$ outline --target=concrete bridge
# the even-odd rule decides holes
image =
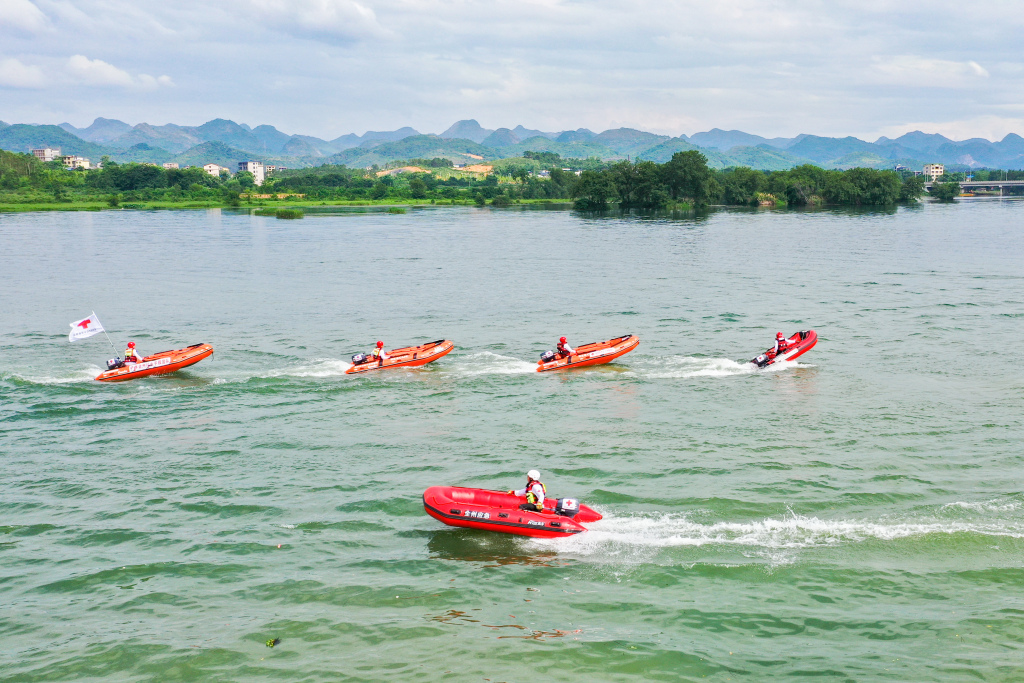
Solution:
[[[962,191],[966,192],[977,189],[990,189],[999,188],[1002,195],[1003,188],[1018,187],[1024,187],[1024,180],[990,180],[988,181],[961,181],[960,186]],[[929,181],[925,183],[925,189],[930,191],[933,183]]]

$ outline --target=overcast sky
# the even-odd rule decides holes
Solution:
[[[625,126],[674,135],[732,127],[770,137],[803,133],[871,138],[919,129],[960,139],[978,136],[997,140],[1009,132],[1024,133],[1024,2],[1018,0],[947,1],[875,0],[388,0],[0,0],[0,121],[88,125],[97,115],[137,123],[197,125],[216,117],[322,137],[411,126],[422,132],[441,132],[457,119],[474,118],[487,128],[523,126],[555,131],[584,126],[595,131]]]

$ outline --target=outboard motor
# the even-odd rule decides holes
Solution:
[[[572,518],[579,512],[579,504],[577,499],[571,498],[560,498],[562,499],[557,499],[555,509],[556,514]]]
[[[767,354],[762,354],[750,361],[755,364],[760,368],[764,368],[768,364],[770,359]]]
[[[125,363],[119,358],[116,358],[107,360],[107,365],[108,371],[122,367]]]
[[[553,361],[557,356],[556,352],[552,350],[548,350],[541,355],[541,361],[545,363]]]
[[[366,363],[370,357],[364,353],[359,353],[352,356],[352,362],[354,365],[358,365]]]

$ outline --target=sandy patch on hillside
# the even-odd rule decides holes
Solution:
[[[377,177],[388,175],[395,175],[403,173],[424,173],[429,172],[425,169],[414,166],[407,166],[399,168],[380,171],[376,173]]]

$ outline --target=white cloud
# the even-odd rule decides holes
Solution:
[[[136,80],[137,84],[143,89],[152,90],[162,86],[167,87],[174,87],[174,82],[170,77],[165,75],[157,77],[154,77],[147,74],[139,74]]]
[[[978,79],[989,79],[989,72],[975,61],[971,60],[962,62],[911,55],[901,55],[886,58],[876,57],[873,66],[874,71],[885,84],[896,85],[942,87],[960,87],[977,83]]]
[[[0,28],[13,28],[30,33],[34,33],[46,29],[48,22],[46,15],[41,11],[29,0],[0,0]]]
[[[69,73],[84,84],[105,86],[109,85],[127,87],[134,85],[134,79],[127,72],[99,59],[91,60],[83,55],[74,55],[68,61],[67,65]]]
[[[262,20],[268,29],[282,29],[287,32],[302,36],[353,41],[369,37],[385,37],[388,33],[377,21],[375,12],[370,8],[354,0],[239,0],[242,10]]]
[[[174,83],[169,76],[154,77],[147,74],[141,74],[133,76],[124,70],[98,59],[91,60],[83,55],[74,55],[67,61],[67,72],[81,84],[96,86],[134,87],[144,89],[155,89],[161,86],[170,86]]]
[[[31,89],[38,89],[47,86],[47,80],[43,72],[39,67],[25,64],[14,58],[0,59],[0,86],[7,87]]]

